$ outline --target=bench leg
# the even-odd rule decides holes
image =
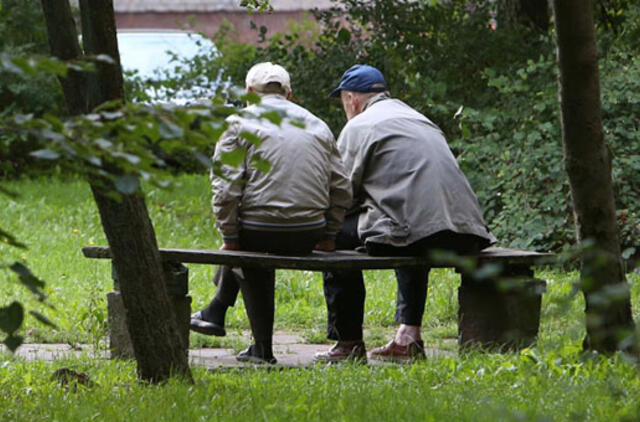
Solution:
[[[114,291],[107,294],[107,305],[109,328],[110,349],[112,358],[131,359],[135,357],[132,344],[126,323],[126,312],[118,285],[117,277],[115,271],[111,271],[114,281]],[[187,296],[188,288],[188,269],[180,263],[164,263],[164,270],[169,281],[168,288],[180,334],[188,351],[189,345],[189,327],[191,308],[191,297]]]
[[[499,276],[493,278],[480,280],[469,274],[462,274],[459,291],[458,338],[459,345],[463,350],[475,347],[499,351],[516,350],[534,343],[537,336],[540,318],[541,296],[546,287],[546,281],[533,279],[533,271],[526,267],[511,267],[502,270]]]

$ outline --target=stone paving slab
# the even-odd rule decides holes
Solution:
[[[332,345],[328,344],[307,344],[298,334],[285,332],[275,332],[274,337],[274,354],[278,360],[278,365],[285,367],[306,367],[314,364],[313,359],[315,353],[327,350]],[[23,345],[17,350],[16,355],[28,361],[42,360],[47,361],[56,361],[62,359],[75,358],[83,355],[90,356],[100,359],[109,359],[109,352],[102,350],[95,352],[90,345],[80,345],[73,347],[68,344],[37,344],[29,343]],[[253,366],[254,365],[236,361],[235,357],[237,352],[230,348],[194,348],[189,351],[190,363],[195,366],[201,366],[211,369]],[[427,357],[455,356],[454,352],[434,348],[425,350]],[[6,351],[5,346],[0,346],[0,352]],[[370,361],[370,364],[380,364],[375,361]]]

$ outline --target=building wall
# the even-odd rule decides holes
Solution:
[[[250,29],[250,22],[253,21],[258,28],[263,25],[269,29],[267,36],[276,32],[286,31],[292,21],[300,21],[306,18],[313,18],[310,12],[301,10],[279,11],[267,14],[254,13],[250,14],[245,11],[224,11],[195,13],[191,12],[121,12],[116,10],[116,24],[119,29],[189,29],[204,33],[210,36],[217,32],[223,22],[226,21],[232,24],[233,29],[229,35],[234,40],[244,42],[257,43],[259,39],[259,31]]]

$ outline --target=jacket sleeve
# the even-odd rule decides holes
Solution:
[[[210,176],[213,196],[212,204],[214,214],[216,218],[216,226],[221,233],[224,241],[237,241],[239,232],[239,209],[243,192],[246,167],[244,160],[236,167],[226,164],[221,161],[223,154],[231,152],[242,147],[238,124],[232,124],[223,134],[216,145],[215,152],[213,157],[214,163],[220,163],[221,175],[215,175],[212,169]]]
[[[344,166],[346,176],[347,175],[351,189],[352,199],[347,207],[347,214],[358,212],[362,201],[362,185],[366,162],[366,154],[363,153],[363,144],[365,144],[365,140],[361,129],[352,127],[346,126],[341,133],[338,142],[338,147]]]
[[[329,186],[329,196],[330,204],[325,216],[327,224],[326,229],[326,235],[334,237],[341,228],[346,210],[350,207],[352,200],[352,194],[351,187],[344,168],[341,157],[332,134],[331,136],[330,149],[330,169],[331,167]]]

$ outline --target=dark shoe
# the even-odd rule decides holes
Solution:
[[[372,350],[368,356],[372,359],[384,360],[400,362],[406,362],[412,360],[425,359],[424,344],[422,340],[415,341],[405,346],[399,345],[393,340],[386,345]]]
[[[277,364],[277,359],[270,353],[266,353],[262,350],[257,350],[259,349],[255,344],[241,352],[236,356],[236,360],[241,362],[245,362],[257,364]]]
[[[346,361],[355,361],[363,363],[367,363],[366,351],[364,343],[363,341],[355,342],[339,342],[327,351],[316,353],[314,357],[314,362],[327,363],[334,363]]]
[[[226,332],[224,326],[213,322],[207,321],[202,318],[201,311],[199,311],[191,315],[190,324],[190,330],[203,334],[208,335],[221,336],[225,336]]]

